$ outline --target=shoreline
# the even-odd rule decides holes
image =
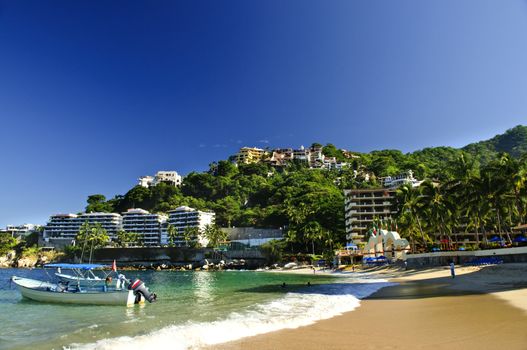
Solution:
[[[489,349],[499,347],[510,349],[525,349],[527,342],[527,333],[523,330],[527,320],[527,264],[505,264],[482,267],[456,267],[456,279],[451,278],[447,267],[405,271],[393,268],[381,268],[353,273],[384,278],[398,285],[385,287],[362,300],[357,309],[332,318],[318,321],[312,325],[262,334],[208,347],[205,349],[239,350],[249,348],[256,350],[287,349],[300,346],[304,349],[341,349],[359,346],[365,349],[426,349],[432,347],[436,349]],[[334,275],[348,274],[338,272]]]

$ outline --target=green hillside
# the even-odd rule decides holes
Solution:
[[[316,251],[324,251],[345,242],[343,189],[381,187],[380,177],[397,175],[409,170],[413,170],[416,178],[433,180],[445,185],[440,188],[449,207],[456,208],[451,215],[464,216],[462,210],[467,204],[458,208],[457,204],[464,202],[458,195],[471,189],[475,191],[465,198],[478,198],[480,192],[488,191],[489,198],[499,198],[490,190],[500,189],[500,202],[495,204],[492,213],[499,213],[500,217],[496,220],[489,218],[489,226],[481,229],[494,230],[493,222],[498,222],[500,232],[504,221],[510,226],[523,222],[527,209],[523,209],[527,201],[525,191],[527,148],[527,126],[518,126],[489,140],[471,144],[461,149],[449,147],[433,147],[405,154],[398,150],[385,150],[366,153],[356,153],[352,159],[345,159],[342,151],[328,143],[323,152],[349,162],[349,167],[341,170],[311,169],[304,163],[292,162],[282,168],[274,168],[266,163],[239,165],[223,160],[212,164],[208,172],[191,172],[183,180],[181,187],[175,187],[162,183],[150,188],[136,186],[123,195],[118,195],[108,200],[102,195],[93,195],[88,198],[87,212],[123,212],[130,208],[141,208],[154,212],[167,212],[180,206],[185,205],[202,210],[213,210],[216,214],[216,223],[222,227],[245,226],[287,228],[288,241],[298,249],[306,251],[314,247]],[[475,182],[481,181],[481,186],[492,183],[492,189],[471,185]],[[456,226],[469,224],[453,222],[447,230],[452,231]],[[498,203],[507,203],[508,207],[498,207]],[[510,152],[513,158],[498,152]],[[462,190],[451,185],[464,186]],[[430,226],[430,230],[437,230],[436,226]],[[511,184],[506,189],[503,184]],[[415,231],[405,233],[415,235]],[[402,220],[401,224],[410,224]]]
[[[486,161],[492,159],[496,153],[503,152],[509,153],[513,157],[518,158],[527,152],[527,126],[519,125],[508,130],[503,134],[497,135],[491,139],[470,144],[461,149],[479,157]]]

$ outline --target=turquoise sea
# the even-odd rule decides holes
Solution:
[[[302,326],[352,310],[360,305],[360,299],[389,284],[383,280],[377,280],[353,274],[337,277],[322,274],[310,275],[247,271],[196,272],[164,271],[126,271],[127,278],[139,277],[150,289],[158,294],[158,302],[130,307],[112,306],[82,306],[39,303],[22,298],[10,280],[11,275],[49,280],[47,273],[52,274],[41,269],[0,269],[0,349],[127,349],[198,349],[202,346],[211,345],[281,329]]]

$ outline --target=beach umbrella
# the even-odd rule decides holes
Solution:
[[[502,240],[503,239],[497,236],[495,236],[490,239],[488,240],[491,242],[501,242]]]
[[[524,236],[518,236],[512,241],[517,242],[527,242],[527,238]]]

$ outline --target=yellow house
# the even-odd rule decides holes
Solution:
[[[240,163],[244,164],[257,163],[261,161],[264,157],[266,153],[266,151],[262,149],[256,148],[246,147],[242,147],[244,148],[241,148],[236,156],[236,161],[239,165]]]

